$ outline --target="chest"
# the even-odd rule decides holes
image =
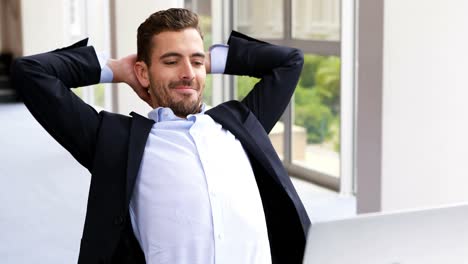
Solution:
[[[206,185],[213,191],[217,190],[225,195],[236,195],[231,191],[235,186],[256,185],[252,169],[247,155],[238,139],[230,132],[226,130],[206,115],[193,120],[173,121],[155,124],[149,134],[143,155],[138,183],[162,185],[166,185],[170,182],[175,185],[196,186]],[[161,176],[155,177],[146,175],[155,175],[154,171]]]
[[[254,174],[248,158],[240,142],[229,132],[208,118],[189,122],[185,120],[160,123],[154,125],[148,136],[130,207],[132,222],[137,238],[146,254],[152,256],[159,256],[160,252],[171,255],[173,262],[181,263],[180,256],[198,256],[205,260],[199,263],[208,263],[213,254],[220,258],[231,256],[232,250],[239,249],[238,258],[244,256],[243,252],[250,252],[259,258],[269,258],[268,237],[262,204]],[[221,263],[248,263],[243,259],[238,261],[221,261]],[[255,248],[251,245],[262,245]],[[152,249],[158,248],[157,253]],[[178,251],[174,252],[175,247]]]

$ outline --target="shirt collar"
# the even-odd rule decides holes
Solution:
[[[148,117],[156,122],[156,123],[166,121],[182,120],[184,118],[177,117],[174,113],[171,108],[165,107],[159,107],[152,110],[148,113]],[[201,107],[201,112],[196,114],[204,114],[206,106],[204,102]],[[186,116],[190,118],[191,115]]]

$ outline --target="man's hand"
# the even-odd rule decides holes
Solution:
[[[136,62],[136,54],[133,54],[122,58],[118,60],[114,60],[112,59],[108,60],[107,64],[113,73],[113,80],[112,82],[116,83],[123,82],[129,85],[135,92],[138,96],[152,107],[152,103],[150,95],[148,91],[148,87],[142,87],[138,81],[135,74],[134,70],[134,66]]]

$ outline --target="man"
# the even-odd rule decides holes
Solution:
[[[78,263],[301,263],[310,221],[301,202],[267,135],[280,117],[290,99],[298,80],[303,64],[302,53],[298,50],[264,43],[236,32],[232,33],[227,46],[215,46],[210,53],[204,53],[197,15],[185,9],[170,9],[154,13],[139,26],[137,38],[138,53],[118,60],[104,60],[82,41],[69,47],[16,60],[13,71],[14,85],[20,92],[27,107],[42,126],[92,174],[86,217]],[[132,112],[130,117],[102,111],[98,113],[72,93],[69,88],[110,81],[128,83],[153,109],[146,118]],[[206,76],[210,72],[253,76],[261,79],[242,102],[230,101],[206,111],[201,100]]]

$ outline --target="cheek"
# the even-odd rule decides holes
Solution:
[[[153,84],[154,83],[159,82],[161,80],[161,76],[160,71],[153,69],[150,73],[150,78]]]
[[[164,87],[165,84],[169,83],[169,81],[171,78],[170,72],[164,70],[159,68],[154,68],[150,73],[150,78],[152,86],[156,86],[159,90],[161,88],[159,87]]]
[[[198,82],[200,86],[200,89],[203,90],[205,86],[206,78],[206,74],[202,75],[204,74],[202,74],[198,76],[197,79]]]
[[[161,67],[159,64],[151,66],[151,72],[150,70],[151,78],[156,82],[163,82],[174,78],[176,73],[175,72],[173,69],[169,69],[166,67]]]
[[[163,81],[159,78],[158,78],[153,75],[151,76],[150,77],[150,85],[151,93],[156,96],[167,93],[164,88],[165,87],[167,86],[164,81]]]

